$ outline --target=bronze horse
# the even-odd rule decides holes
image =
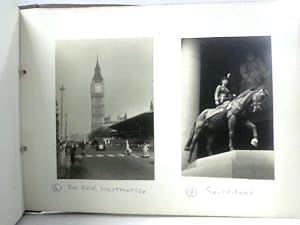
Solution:
[[[194,151],[200,135],[203,130],[207,131],[211,135],[207,135],[206,148],[208,155],[212,155],[211,147],[214,140],[214,133],[220,128],[219,124],[227,122],[229,131],[229,150],[234,150],[233,144],[234,132],[236,123],[238,119],[242,118],[244,119],[240,121],[247,127],[252,130],[253,137],[250,143],[256,148],[258,144],[258,139],[257,134],[256,125],[247,118],[247,113],[251,112],[254,113],[262,110],[262,104],[265,100],[268,95],[269,95],[267,90],[263,88],[253,88],[245,91],[231,101],[224,102],[223,104],[215,108],[211,108],[203,110],[197,118],[193,125],[190,136],[185,147],[185,151],[190,151],[188,162],[191,163],[192,156]]]

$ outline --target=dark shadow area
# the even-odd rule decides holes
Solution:
[[[220,83],[221,79],[229,73],[231,74],[228,87],[232,93],[239,95],[243,90],[241,86],[242,79],[241,70],[241,66],[246,60],[246,55],[250,52],[260,59],[262,63],[270,72],[268,83],[265,87],[269,90],[269,98],[264,104],[261,112],[250,115],[250,120],[256,124],[259,141],[258,147],[254,148],[250,143],[252,136],[251,130],[240,124],[236,124],[234,144],[236,149],[243,150],[259,149],[266,150],[273,150],[273,110],[272,87],[272,73],[271,50],[271,38],[267,36],[265,37],[237,37],[215,38],[207,38],[195,39],[201,50],[201,71],[200,94],[199,98],[200,102],[199,114],[204,109],[216,107],[214,99],[214,93],[216,88]],[[228,151],[228,126],[224,123],[224,129],[218,133],[212,148],[214,154],[220,153]],[[200,138],[199,144],[198,157],[203,157],[208,155],[205,149],[205,138]]]

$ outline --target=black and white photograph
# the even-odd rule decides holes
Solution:
[[[182,135],[182,176],[189,176],[258,179],[274,179],[274,151],[273,128],[273,106],[271,36],[252,36],[248,37],[223,37],[201,38],[182,38],[182,58],[184,86],[183,96]]]
[[[121,39],[69,40],[57,40],[55,56],[56,80],[56,131],[57,179],[63,179],[125,180],[154,180],[154,128],[153,123],[154,117],[153,82],[153,49],[152,38],[125,38]]]

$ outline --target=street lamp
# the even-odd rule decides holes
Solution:
[[[67,136],[68,132],[68,126],[67,117],[67,113],[65,113],[65,140],[67,140],[68,134]]]

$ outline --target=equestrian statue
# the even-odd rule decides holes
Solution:
[[[228,144],[229,150],[234,150],[233,141],[236,124],[238,120],[251,130],[253,136],[250,142],[252,146],[257,147],[258,145],[258,141],[256,125],[248,119],[250,113],[254,113],[258,112],[262,110],[262,104],[266,99],[269,94],[266,88],[260,87],[248,89],[243,92],[235,98],[230,101],[226,101],[220,105],[215,108],[210,108],[203,110],[197,118],[192,127],[190,135],[185,148],[186,151],[190,151],[189,155],[188,162],[191,163],[193,153],[195,149],[201,134],[205,131],[206,137],[206,146],[207,154],[212,156],[212,151],[211,147],[215,137],[216,132],[218,131],[223,124],[228,125],[229,135],[229,142]]]

